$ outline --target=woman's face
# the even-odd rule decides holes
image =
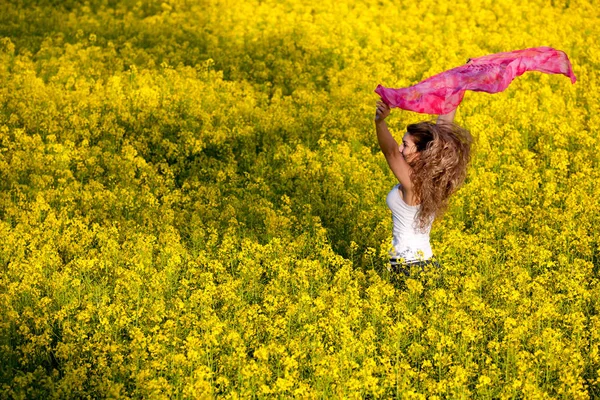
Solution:
[[[411,161],[417,154],[416,146],[410,134],[405,132],[402,143],[399,148],[404,158],[407,162]]]

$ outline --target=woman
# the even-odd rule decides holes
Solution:
[[[381,100],[377,102],[377,108],[375,120],[378,142],[391,170],[399,181],[388,194],[386,201],[392,212],[393,226],[393,249],[390,253],[390,268],[396,272],[402,271],[407,276],[412,266],[439,265],[434,259],[429,239],[429,235],[434,218],[442,215],[447,206],[449,197],[462,183],[466,175],[466,168],[470,160],[470,151],[472,138],[469,132],[453,123],[456,109],[447,114],[438,116],[437,123],[426,121],[409,125],[400,146],[390,134],[385,121],[390,112],[389,106]]]

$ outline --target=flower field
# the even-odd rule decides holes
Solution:
[[[370,398],[437,399],[600,399],[600,9],[596,0],[464,0],[450,1],[216,0],[23,0],[0,2],[0,398],[21,399]],[[500,94],[467,92],[455,119],[476,138],[465,185],[451,198],[447,213],[434,221],[430,244],[443,268],[414,274],[402,280],[386,269],[392,222],[384,197],[396,182],[378,146],[374,123],[377,84],[401,88],[485,54],[547,45],[567,52],[578,80],[574,85],[565,76],[526,72]],[[435,117],[394,109],[387,121],[398,141],[408,124]]]

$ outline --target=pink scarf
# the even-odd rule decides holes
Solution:
[[[464,65],[440,73],[409,87],[396,89],[388,88],[378,85],[375,91],[388,106],[428,114],[445,114],[455,109],[461,102],[466,90],[479,91],[495,93],[505,90],[514,79],[527,71],[537,71],[552,74],[562,74],[569,77],[572,83],[576,83],[576,78],[573,73],[571,64],[566,54],[562,51],[547,47],[537,47],[509,52],[502,52],[471,59]]]

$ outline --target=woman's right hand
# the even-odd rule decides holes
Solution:
[[[377,107],[376,114],[374,121],[376,122],[380,122],[384,120],[390,113],[390,108],[386,103],[381,100],[380,99],[377,103]]]

